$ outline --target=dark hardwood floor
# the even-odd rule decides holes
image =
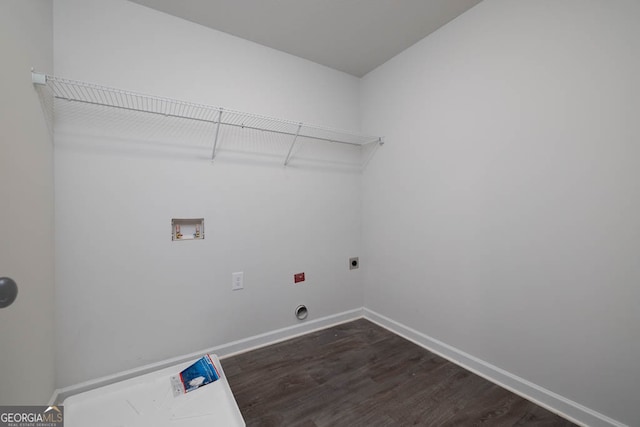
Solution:
[[[222,364],[247,426],[411,426],[574,426],[570,422],[364,319],[361,319],[222,360]]]

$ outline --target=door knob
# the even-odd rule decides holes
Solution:
[[[0,308],[4,308],[9,306],[14,302],[17,296],[18,290],[17,285],[13,279],[6,277],[0,277]]]

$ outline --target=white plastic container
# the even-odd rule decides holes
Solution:
[[[246,426],[217,356],[211,355],[220,376],[218,380],[181,396],[174,397],[171,388],[170,377],[177,374],[195,361],[191,361],[69,397],[64,402],[65,427],[212,427],[216,426],[241,427]]]

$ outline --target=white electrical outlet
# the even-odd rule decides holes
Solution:
[[[243,289],[243,272],[234,272],[236,273],[232,273],[232,290],[239,290]]]

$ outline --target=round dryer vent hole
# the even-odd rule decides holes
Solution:
[[[308,310],[306,306],[304,305],[299,305],[295,310],[295,315],[299,320],[303,320],[307,318],[308,314]]]

